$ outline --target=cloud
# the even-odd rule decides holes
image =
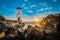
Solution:
[[[46,2],[42,2],[38,4],[41,6],[49,7],[48,6],[48,4]]]
[[[42,6],[48,7],[48,5],[45,1],[43,4],[42,2]]]
[[[37,5],[31,5],[30,8],[35,7],[37,7]]]
[[[41,8],[35,11],[38,11],[36,12],[43,11],[54,9],[51,7],[47,7],[45,8]]]
[[[28,7],[23,8],[26,9],[28,9]]]
[[[52,8],[53,7],[49,7],[45,8],[45,10],[51,10]]]
[[[23,4],[24,9],[28,9],[28,7],[26,7],[26,4]]]
[[[33,13],[33,11],[31,10],[26,10],[28,11],[26,12]]]
[[[49,7],[47,3],[48,2],[42,2],[38,4],[44,8],[41,8],[35,11],[37,11],[38,12],[40,11],[51,10],[52,8],[53,7]]]
[[[37,12],[42,11],[44,11],[44,8],[40,8],[42,9],[38,9]]]

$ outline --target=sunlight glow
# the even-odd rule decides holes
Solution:
[[[35,18],[35,22],[39,22],[39,19],[37,18]]]

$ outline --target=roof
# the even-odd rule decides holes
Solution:
[[[17,7],[17,9],[22,9],[19,7]]]

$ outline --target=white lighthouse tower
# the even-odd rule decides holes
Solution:
[[[17,17],[19,25],[21,22],[22,24],[22,12],[20,7],[17,7]]]

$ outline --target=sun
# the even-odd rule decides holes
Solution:
[[[37,22],[40,20],[37,18],[34,19],[36,23]]]

